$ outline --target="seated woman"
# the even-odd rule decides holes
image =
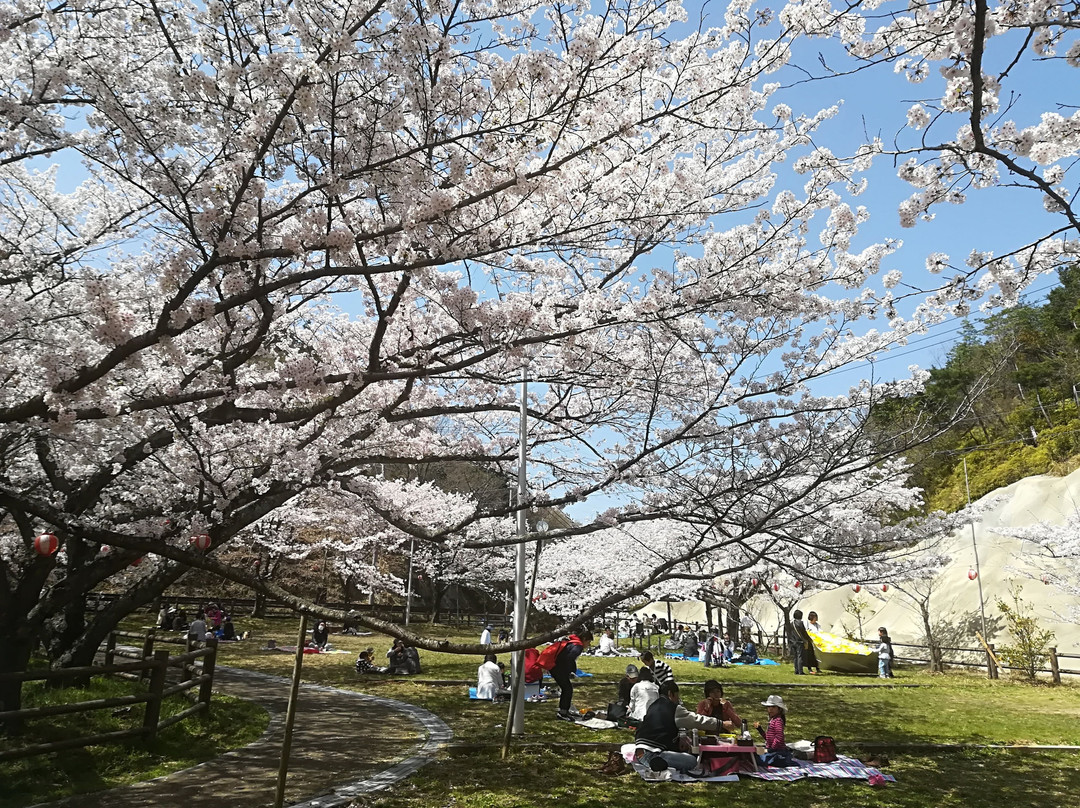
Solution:
[[[630,688],[630,700],[627,710],[627,722],[632,725],[637,725],[643,720],[653,702],[659,697],[659,689],[655,681],[652,670],[647,667],[641,667],[638,672],[638,681]]]
[[[598,655],[616,655],[617,653],[615,641],[611,630],[607,628],[600,637]]]
[[[499,697],[510,696],[510,691],[504,687],[502,673],[495,654],[486,654],[483,663],[478,667],[477,684],[477,699],[496,701]]]
[[[734,710],[730,702],[724,698],[723,686],[717,680],[709,680],[704,683],[704,699],[698,703],[695,712],[701,715],[714,717],[720,719],[720,725],[723,730],[732,731],[737,731],[741,726],[742,719]]]
[[[312,632],[312,641],[315,646],[321,650],[325,650],[329,643],[329,630],[326,622],[320,621]]]
[[[410,660],[404,643],[400,639],[396,639],[392,647],[387,653],[388,663],[387,672],[391,674],[408,674],[412,673]]]

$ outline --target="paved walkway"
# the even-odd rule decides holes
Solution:
[[[285,803],[296,808],[333,808],[347,804],[356,796],[388,786],[409,775],[431,760],[435,752],[452,738],[452,731],[436,715],[410,704],[320,685],[302,685],[294,727]],[[266,808],[274,803],[290,680],[285,678],[220,666],[215,673],[215,691],[254,701],[267,709],[272,719],[265,734],[252,744],[196,766],[157,779],[47,804],[51,808],[144,808],[170,806],[189,808]]]

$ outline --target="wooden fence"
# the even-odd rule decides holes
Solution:
[[[17,726],[23,721],[59,715],[122,707],[142,703],[146,704],[142,726],[24,747],[0,752],[0,761],[31,756],[86,746],[138,739],[145,744],[153,741],[158,732],[193,715],[209,712],[218,641],[209,639],[203,648],[195,648],[191,642],[154,637],[153,631],[138,634],[117,631],[111,634],[105,644],[105,664],[45,671],[31,671],[0,674],[0,681],[46,681],[55,682],[101,675],[115,675],[148,682],[146,693],[0,712],[0,723],[11,723]],[[193,706],[161,720],[161,705],[165,698],[192,690],[199,687]],[[133,651],[116,644],[118,638],[143,640],[142,651]],[[167,649],[154,649],[155,642],[185,646],[184,653],[171,655]],[[167,686],[168,668],[179,669],[179,683]],[[117,656],[134,658],[129,662],[114,662]]]
[[[1017,667],[1000,664],[996,658],[995,644],[989,643],[986,648],[936,647],[939,663],[945,666],[964,667],[986,669],[988,678],[999,679],[1000,669],[1011,670],[1021,670]],[[1061,660],[1080,660],[1080,654],[1060,653],[1056,647],[1050,647],[1048,657],[1048,666],[1037,669],[1037,673],[1049,674],[1054,684],[1060,684],[1062,674],[1073,675],[1080,675],[1080,669],[1061,667]],[[904,648],[917,649],[920,653],[913,655],[897,655],[897,661],[916,664],[933,665],[933,655],[929,646],[916,644],[893,642],[894,649]],[[875,646],[878,641],[872,641]]]

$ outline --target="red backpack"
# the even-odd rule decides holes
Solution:
[[[814,743],[814,752],[813,761],[816,763],[829,763],[837,760],[837,753],[834,739],[830,736],[816,736]]]
[[[552,643],[540,651],[538,659],[538,663],[543,670],[550,671],[554,666],[558,656],[566,646],[571,645],[583,646],[585,644],[575,635],[570,635],[568,639],[559,641]]]

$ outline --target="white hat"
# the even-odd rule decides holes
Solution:
[[[786,707],[782,698],[777,695],[770,695],[765,702],[761,702],[762,706],[775,706],[785,712],[786,712]]]

